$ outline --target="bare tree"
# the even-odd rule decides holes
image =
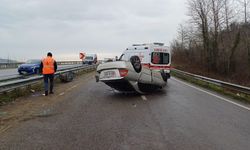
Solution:
[[[248,15],[249,11],[250,7],[249,9],[250,0],[237,0],[241,6],[242,7],[244,8],[244,31],[246,32],[243,32],[242,37],[245,47],[246,51],[247,49],[248,61],[248,67],[249,65],[248,69],[250,73],[250,36],[249,29],[248,29],[250,24],[248,22]]]
[[[233,0],[223,0],[222,4],[223,2],[224,11],[222,11],[223,15],[223,19],[222,24],[224,24],[224,28],[222,29],[226,28],[226,31],[229,32],[229,28],[231,23],[236,21],[235,16],[236,18],[236,15],[233,10],[233,6],[234,8],[233,3],[234,5]]]
[[[250,23],[248,23],[247,12],[248,12],[250,0],[236,0],[237,2],[241,1],[244,7],[244,22],[239,19],[240,18],[235,10],[236,6],[235,0],[188,0],[188,7],[190,19],[188,24],[182,24],[178,30],[178,37],[172,44],[172,49],[176,52],[174,57],[177,55],[180,66],[184,66],[190,63],[189,66],[197,67],[197,63],[200,71],[209,73],[214,72],[219,73],[224,76],[236,78],[243,81],[250,78]]]
[[[206,62],[210,62],[210,59],[208,55],[210,52],[210,46],[209,27],[209,20],[208,16],[211,8],[210,5],[209,0],[190,0],[188,1],[189,9],[189,16],[191,17],[193,24],[194,22],[197,26],[199,30],[200,28],[202,38],[203,40],[203,46],[204,50],[202,51],[201,56],[204,61],[203,63],[206,64]],[[212,65],[209,65],[208,70],[209,68]]]
[[[213,25],[212,30],[210,31],[212,34],[211,46],[212,44],[211,53],[209,56],[210,58],[211,56],[211,66],[213,66],[213,69],[216,70],[217,70],[217,61],[219,49],[218,41],[219,35],[221,24],[222,17],[221,16],[223,5],[223,1],[219,0],[212,0],[208,1],[211,3],[211,12],[209,17],[211,18]]]
[[[235,53],[239,44],[240,44],[240,39],[241,33],[240,35],[239,25],[234,22],[234,19],[235,15],[233,12],[233,1],[231,0],[223,0],[221,4],[222,4],[223,10],[222,8],[221,15],[222,21],[221,25],[223,25],[222,30],[219,31],[220,35],[219,36],[219,43],[220,51],[219,49],[220,56],[219,56],[221,60],[218,60],[217,63],[220,63],[221,68],[220,69],[221,72],[223,73],[230,74],[230,71],[234,69],[235,64],[234,66],[235,61],[234,59]]]

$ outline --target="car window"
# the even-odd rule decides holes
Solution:
[[[151,56],[151,62],[154,64],[169,64],[169,53],[163,53],[157,52],[153,52]]]
[[[89,60],[93,60],[93,57],[90,57],[88,56],[84,59]]]

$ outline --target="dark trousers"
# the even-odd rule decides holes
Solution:
[[[44,85],[45,91],[51,90],[49,91],[52,92],[53,92],[54,78],[54,74],[46,74],[42,75],[44,76]],[[49,90],[49,86],[50,84],[50,88]]]

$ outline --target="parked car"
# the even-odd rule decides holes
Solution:
[[[18,68],[19,75],[20,74],[39,74],[40,72],[40,66],[41,60],[39,59],[31,59],[25,62],[25,63],[20,65]]]
[[[162,45],[158,45],[158,43],[154,43],[152,44],[146,44],[138,45],[138,44],[126,49],[118,61],[101,64],[97,67],[96,80],[97,82],[100,81],[117,90],[127,92],[135,91],[139,93],[150,92],[157,89],[163,88],[167,83],[167,81],[170,77],[170,63],[171,65],[170,56],[170,52],[168,48]]]

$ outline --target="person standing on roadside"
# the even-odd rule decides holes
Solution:
[[[40,70],[43,75],[44,79],[45,96],[48,96],[48,92],[49,90],[49,94],[53,94],[54,76],[54,74],[57,70],[57,65],[56,61],[52,58],[52,54],[53,53],[49,52],[47,53],[47,57],[43,59],[40,65]]]

